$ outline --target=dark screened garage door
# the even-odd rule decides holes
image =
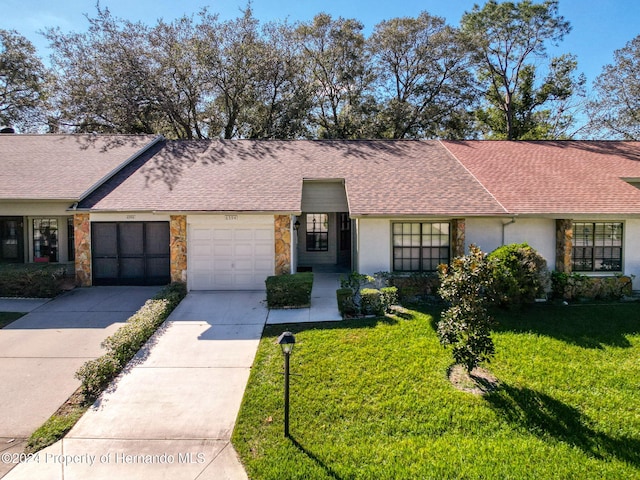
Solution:
[[[92,222],[92,259],[93,285],[162,285],[170,282],[170,255],[169,222]]]

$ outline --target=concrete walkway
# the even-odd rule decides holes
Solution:
[[[340,288],[340,277],[344,274],[334,273],[314,273],[314,279],[311,296],[311,304],[310,308],[269,310],[269,315],[267,320],[267,324],[280,324],[331,321],[338,321],[343,320],[337,306],[336,290]]]
[[[73,375],[83,363],[104,353],[100,345],[105,338],[114,332],[147,300],[157,292],[157,287],[98,287],[86,289],[76,289],[52,300],[16,299],[0,299],[0,309],[4,311],[31,311],[0,331],[0,426],[0,452],[5,454],[21,452],[25,445],[24,440],[56,411],[81,384]],[[9,462],[0,462],[0,478],[14,466]]]
[[[230,442],[231,436],[252,365],[267,317],[278,323],[335,320],[339,319],[335,297],[339,275],[322,274],[315,276],[311,308],[306,309],[269,312],[265,305],[264,292],[190,292],[114,384],[82,418],[63,440],[39,452],[39,461],[21,465],[10,472],[6,480],[31,479],[63,480],[78,479],[151,479],[245,480],[247,476]]]

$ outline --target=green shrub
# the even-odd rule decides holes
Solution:
[[[102,346],[107,349],[107,353],[96,359],[88,361],[74,375],[81,381],[85,394],[89,396],[97,396],[124,367],[153,334],[183,298],[186,294],[186,285],[175,283],[162,289],[153,299],[149,300],[133,315],[128,319],[126,324],[121,327],[112,335],[103,341]]]
[[[388,274],[386,277],[387,281],[387,285],[396,287],[398,291],[398,297],[400,301],[414,301],[417,299],[423,299],[437,295],[440,281],[437,273],[423,273],[415,272],[408,275],[404,274]]]
[[[440,270],[441,285],[439,291],[442,298],[451,305],[442,315],[437,328],[437,334],[442,345],[451,346],[454,359],[456,363],[462,365],[470,372],[483,361],[488,361],[494,355],[495,349],[490,333],[491,319],[487,311],[486,306],[488,299],[487,294],[490,290],[494,281],[492,261],[475,245],[470,245],[470,254],[455,258],[450,265],[441,265]]]
[[[115,378],[122,368],[121,364],[113,354],[109,353],[102,356],[84,363],[76,373],[75,376],[81,381],[85,395],[91,397],[95,397],[99,395],[102,390],[106,387],[113,378]]]
[[[296,308],[309,307],[311,300],[311,292],[313,284],[313,272],[301,272],[301,273],[271,276],[266,279],[266,291],[268,308],[283,308],[287,307]]]
[[[391,306],[397,303],[397,287],[385,287],[381,289],[362,288],[359,293],[360,302],[357,306],[354,300],[354,293],[352,289],[348,288],[342,288],[337,290],[337,298],[339,310],[343,317],[349,316],[350,317],[364,315],[373,315],[382,316],[389,311]]]
[[[338,308],[340,313],[343,317],[350,317],[354,316],[358,314],[358,310],[355,305],[353,298],[353,291],[349,288],[341,288],[336,291]]]
[[[566,300],[585,299],[619,299],[625,296],[632,294],[632,278],[627,276],[621,276],[591,277],[576,273],[569,274],[560,272],[553,272],[551,278],[553,297]]]
[[[382,296],[382,301],[385,306],[385,310],[388,312],[391,306],[398,304],[399,300],[398,288],[394,286],[384,287],[380,289]]]
[[[506,245],[498,248],[489,254],[489,258],[495,261],[493,289],[492,294],[493,300],[502,306],[518,306],[534,302],[536,298],[544,298],[550,286],[550,279],[546,261],[538,252],[527,244],[523,243]]]
[[[360,293],[361,295],[361,307],[360,311],[362,315],[373,315],[380,316],[384,315],[386,310],[382,300],[382,295],[379,289],[363,288]]]
[[[54,297],[62,292],[66,273],[65,266],[58,264],[9,264],[0,266],[0,296],[9,297],[25,297],[48,298]]]

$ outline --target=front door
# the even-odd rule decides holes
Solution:
[[[0,217],[0,262],[23,263],[24,259],[23,217]]]
[[[351,270],[351,241],[352,237],[351,226],[351,220],[347,211],[338,214],[338,221],[339,225],[338,232],[338,265]]]

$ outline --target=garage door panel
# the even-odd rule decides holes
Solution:
[[[220,290],[247,290],[264,289],[266,277],[273,274],[274,268],[274,256],[273,229],[262,226],[245,225],[232,227],[215,225],[204,226],[201,221],[197,228],[192,228],[193,234],[190,238],[189,254],[190,288],[197,290],[213,289]],[[211,276],[208,280],[202,269],[210,269]],[[209,231],[208,242],[201,241],[208,237],[200,230],[205,229]],[[205,250],[203,243],[208,243],[210,250]],[[198,236],[194,235],[199,229]]]
[[[212,255],[213,251],[213,247],[212,243],[199,243],[201,242],[196,243],[194,242],[191,246],[192,255],[197,258],[202,257],[208,257]]]
[[[212,235],[211,235],[214,241],[225,241],[225,240],[229,241],[233,240],[233,232],[232,230],[224,229],[214,229]]]
[[[258,244],[254,246],[255,255],[267,257],[271,255],[274,249],[273,245],[269,244]]]
[[[95,258],[93,266],[93,275],[94,279],[106,279],[113,278],[117,277],[118,271],[118,264],[116,259],[101,259]]]
[[[192,240],[195,242],[199,241],[203,241],[210,242],[212,238],[212,229],[194,227],[191,231]]]
[[[250,243],[242,243],[240,244],[235,244],[233,248],[234,255],[237,256],[253,256],[254,254],[254,245]]]
[[[268,260],[265,259],[265,260],[258,258],[255,261],[255,268],[257,271],[264,272],[268,272],[272,270],[272,262]],[[271,275],[271,273],[268,274]]]
[[[271,230],[265,229],[258,229],[256,230],[255,231],[255,239],[259,241],[271,241],[273,238],[273,233]]]

